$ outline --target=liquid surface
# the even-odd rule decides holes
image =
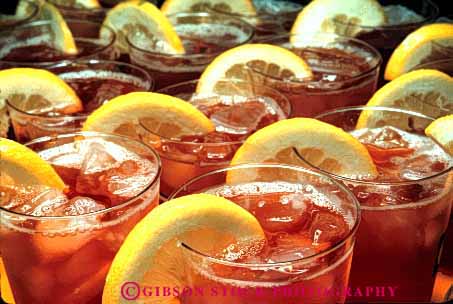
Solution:
[[[371,185],[349,185],[362,205],[370,206],[384,206],[404,204],[417,202],[437,196],[447,190],[447,187],[451,187],[447,179],[447,174],[431,180],[422,181],[421,179],[444,172],[453,165],[453,159],[440,147],[432,140],[424,136],[412,134],[392,127],[385,127],[381,128],[357,130],[351,133],[366,146],[379,172],[376,182],[392,182],[413,181],[415,182],[402,185],[387,186]]]
[[[157,174],[157,168],[150,160],[114,143],[100,139],[87,139],[44,150],[39,153],[41,157],[51,164],[67,186],[65,190],[61,191],[44,186],[33,186],[25,187],[18,185],[0,187],[1,195],[0,206],[18,213],[39,216],[50,216],[79,215],[89,213],[118,205],[125,201],[138,195],[145,189]]]
[[[62,53],[61,51],[46,43],[29,45],[25,43],[17,43],[17,47],[12,47],[9,45],[2,46],[2,50],[0,50],[0,60],[6,61],[35,63],[38,62],[53,62],[70,59],[74,59],[91,55],[99,51],[103,46],[96,43],[84,40],[78,40],[76,41],[78,52],[76,55]]]
[[[256,182],[231,186],[225,185],[218,188],[210,189],[206,192],[227,198],[251,212],[259,221],[266,234],[266,243],[260,251],[242,252],[238,254],[234,245],[226,250],[223,258],[227,260],[246,263],[269,263],[293,261],[314,255],[329,248],[333,245],[344,239],[352,228],[351,216],[339,208],[335,201],[339,197],[319,191],[314,187],[310,185],[292,184],[284,182]]]
[[[416,180],[435,175],[444,171],[453,165],[453,159],[438,145],[431,139],[425,136],[412,134],[392,127],[384,127],[380,128],[359,130],[352,132],[352,135],[360,140],[366,147],[371,155],[376,166],[379,172],[379,176],[376,181],[381,182],[392,182]]]
[[[337,48],[303,47],[305,48],[290,48],[290,50],[305,60],[312,70],[313,72],[313,78],[304,83],[308,89],[339,89],[346,86],[350,86],[351,82],[348,81],[370,70],[372,66],[369,58],[363,54],[347,52]]]
[[[84,116],[90,113],[114,97],[136,91],[143,91],[148,86],[143,81],[133,76],[125,74],[107,71],[95,70],[87,70],[80,72],[72,72],[62,73],[57,75],[73,88],[76,93],[81,100],[83,105],[83,111],[70,114],[73,116]],[[45,115],[49,117],[56,117],[66,115],[66,108],[53,108],[53,102],[39,99],[39,102],[30,101],[22,105],[21,110],[31,114]]]

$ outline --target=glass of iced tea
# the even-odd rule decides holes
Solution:
[[[291,102],[293,110],[292,117],[313,117],[325,111],[335,108],[365,104],[376,90],[379,71],[382,61],[381,57],[375,49],[366,43],[356,39],[325,33],[306,35],[285,35],[262,41],[266,43],[280,46],[290,50],[305,60],[312,70],[313,78],[298,79],[284,74],[275,75],[275,71],[271,70],[272,74],[267,70],[263,71],[258,61],[256,65],[252,62],[248,67],[249,77],[253,83],[262,83],[277,89],[287,96]]]
[[[12,15],[8,15],[0,12],[0,30],[9,29],[18,26],[22,25],[31,21],[39,14],[40,8],[37,2],[30,0],[22,0],[16,10]]]
[[[239,19],[211,13],[201,12],[199,13],[181,13],[168,16],[176,31],[183,43],[186,53],[182,55],[164,53],[159,48],[159,43],[153,44],[147,39],[143,38],[143,33],[138,31],[130,33],[127,38],[129,46],[129,54],[131,62],[148,70],[156,81],[156,90],[174,84],[189,80],[198,79],[202,71],[217,55],[230,48],[249,42],[254,34],[253,28],[247,23]]]
[[[351,107],[324,113],[315,118],[339,127],[356,137],[368,150],[379,172],[378,177],[371,180],[358,177],[345,177],[330,175],[348,186],[359,200],[362,212],[361,224],[357,234],[357,242],[352,263],[350,287],[364,289],[368,286],[382,286],[380,293],[356,294],[351,296],[350,301],[361,303],[365,301],[416,302],[430,302],[440,252],[449,220],[451,207],[453,200],[453,158],[432,140],[424,135],[424,130],[434,120],[422,114],[395,108],[375,107]]]
[[[75,132],[80,130],[88,115],[103,104],[114,97],[136,91],[149,91],[153,89],[154,81],[146,71],[138,67],[121,62],[102,60],[83,60],[72,62],[65,62],[46,68],[56,74],[72,87],[83,103],[83,109],[80,113],[65,114],[63,109],[54,109],[51,102],[44,100],[36,100],[31,98],[24,102],[16,100],[6,100],[7,107],[9,112],[16,140],[23,143],[35,138],[50,135]]]
[[[125,238],[134,225],[158,204],[160,165],[159,157],[155,151],[140,142],[125,137],[92,132],[68,134],[52,137],[46,137],[30,142],[27,146],[37,152],[45,160],[50,163],[65,183],[66,188],[62,190],[39,185],[28,186],[1,184],[0,189],[0,242],[1,254],[16,304],[65,303],[100,303],[105,279],[112,260]]]
[[[359,33],[355,38],[365,41],[379,50],[384,60],[384,64],[386,64],[393,51],[404,39],[407,35],[423,25],[434,21],[439,14],[439,9],[432,1],[428,0],[394,1],[379,1],[383,7],[387,20],[387,24],[379,27],[354,25],[354,28],[359,28]],[[338,33],[344,35],[348,35],[348,24],[336,19]]]
[[[175,96],[187,101],[194,105],[207,116],[209,117],[216,127],[216,131],[206,134],[195,134],[178,138],[167,138],[151,132],[145,121],[141,123],[142,127],[140,131],[142,140],[156,149],[161,156],[162,162],[161,194],[164,199],[172,192],[190,179],[210,171],[228,166],[235,152],[246,138],[257,130],[276,121],[287,118],[290,114],[291,109],[288,101],[281,93],[266,86],[256,86],[243,81],[221,81],[216,92],[212,94],[195,94],[196,81],[185,82],[162,89],[158,92]],[[250,90],[252,86],[254,90]]]
[[[294,166],[271,164],[246,164],[213,171],[192,180],[173,193],[172,198],[194,193],[208,193],[227,198],[249,211],[258,219],[266,235],[266,242],[260,246],[254,244],[236,253],[234,243],[221,256],[208,256],[196,250],[196,243],[191,246],[183,244],[182,250],[186,260],[186,276],[190,287],[201,287],[210,291],[202,295],[193,294],[182,299],[182,303],[245,303],[249,304],[326,303],[344,303],[356,231],[360,218],[358,204],[352,193],[343,186],[325,175]]]
[[[51,21],[37,21],[9,30],[0,31],[0,68],[21,66],[36,67],[44,67],[52,65],[65,60],[84,59],[100,59],[113,60],[120,56],[114,46],[116,35],[111,29],[98,23],[82,20],[67,20],[68,27],[71,31],[76,43],[78,50],[78,54],[72,55],[65,54],[58,50],[54,45],[54,41]],[[99,35],[101,28],[103,33],[102,37]]]

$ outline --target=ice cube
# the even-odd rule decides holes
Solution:
[[[50,262],[65,259],[87,244],[92,239],[96,237],[98,232],[95,227],[100,224],[100,215],[84,216],[79,216],[81,215],[105,209],[104,205],[86,197],[75,197],[65,203],[54,210],[54,215],[61,216],[74,216],[70,218],[43,219],[38,222],[36,228],[37,233],[34,236],[34,243],[39,255],[44,262]]]
[[[86,175],[93,174],[107,170],[110,168],[114,167],[116,163],[116,159],[107,151],[106,146],[98,142],[92,142],[89,146],[84,155],[84,159],[83,160],[81,169],[82,173]]]
[[[273,232],[278,231],[284,231],[288,232],[297,230],[304,226],[309,219],[308,206],[310,203],[305,195],[297,193],[282,195],[278,193],[276,194],[267,194],[256,197],[250,206],[250,210],[257,218],[265,230]]]
[[[218,132],[224,132],[232,134],[247,134],[256,130],[261,120],[267,113],[265,105],[259,102],[245,102],[243,103],[233,104],[218,111],[210,116],[210,118],[215,125]]]
[[[274,239],[270,250],[267,254],[267,258],[269,262],[282,262],[291,261],[311,256],[317,253],[318,251],[315,244],[313,244],[311,239],[298,234],[282,234]]]
[[[432,155],[423,154],[405,160],[401,165],[401,169],[400,174],[401,178],[405,180],[416,180],[435,175],[436,174],[446,169],[446,163],[438,162],[432,159]]]
[[[19,213],[37,216],[47,216],[58,215],[55,210],[61,206],[67,203],[68,200],[62,191],[44,186],[36,185],[31,186],[3,187],[0,187],[0,205],[6,209]]]
[[[423,17],[412,10],[402,5],[388,5],[384,7],[384,12],[387,18],[387,25],[397,25],[402,24],[415,23],[423,21]]]
[[[264,0],[254,0],[253,2],[256,8],[260,11],[262,11],[269,14],[280,14],[295,13],[301,11],[303,7],[301,4],[296,3],[288,1]]]
[[[312,238],[314,244],[318,244],[326,242],[334,243],[344,237],[348,232],[349,228],[344,218],[339,214],[337,214],[332,211],[320,210],[314,216],[311,223],[310,230],[310,234]]]
[[[81,174],[77,177],[76,186],[77,192],[90,195],[101,196],[109,199],[112,204],[115,205],[140,193],[149,183],[156,173],[156,169],[149,160],[143,158],[115,144],[106,142],[92,142],[90,145],[83,162]]]
[[[88,197],[77,196],[60,205],[59,208],[55,208],[56,215],[63,216],[74,216],[87,214],[105,209],[107,209],[105,205],[95,200]],[[89,221],[87,216],[86,221]]]
[[[358,138],[362,143],[367,144],[371,144],[378,147],[387,149],[396,148],[409,148],[409,143],[405,139],[405,137],[408,133],[402,131],[392,127],[386,127],[373,129],[361,134]]]

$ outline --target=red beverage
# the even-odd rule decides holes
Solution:
[[[59,50],[50,45],[45,44],[31,45],[18,47],[13,49],[8,53],[5,54],[0,60],[10,62],[22,62],[26,57],[26,61],[35,62],[39,63],[42,62],[56,62],[66,60],[73,60],[82,57],[88,56],[97,50],[100,46],[94,42],[85,41],[81,41],[77,43],[78,53],[73,55],[69,54],[65,54]]]
[[[182,303],[234,303],[266,304],[301,303],[343,303],[345,298],[348,276],[352,255],[353,238],[358,216],[353,195],[336,184],[328,182],[324,177],[297,167],[273,165],[244,165],[211,172],[188,183],[177,192],[176,196],[199,192],[204,192],[227,198],[251,212],[258,219],[266,234],[265,244],[255,244],[243,246],[233,244],[225,250],[223,255],[209,258],[196,251],[196,244],[190,244],[183,247],[183,252],[187,260],[188,280],[190,286],[202,286],[205,292],[201,295],[196,293],[182,298]],[[237,174],[232,183],[230,173]]]
[[[361,203],[362,215],[361,225],[357,233],[357,242],[352,265],[350,284],[352,288],[370,286],[385,286],[385,295],[372,295],[365,298],[359,295],[349,298],[351,302],[377,301],[406,302],[430,302],[440,251],[450,216],[451,205],[453,201],[453,176],[450,171],[453,164],[453,159],[432,140],[423,135],[425,127],[433,120],[429,117],[402,110],[375,108],[370,107],[368,111],[379,112],[383,120],[378,122],[376,126],[368,129],[354,130],[357,120],[362,108],[351,108],[323,114],[317,118],[348,130],[366,146],[379,172],[379,176],[373,180],[365,180],[346,178],[342,179],[351,189]],[[390,292],[389,287],[395,288],[394,295]]]
[[[25,187],[20,185],[1,185],[0,216],[1,220],[0,237],[1,254],[9,281],[17,304],[42,303],[101,303],[101,299],[105,278],[112,260],[127,235],[137,222],[158,204],[159,172],[159,160],[154,151],[139,142],[121,137],[110,135],[78,133],[51,139],[36,140],[28,145],[53,166],[67,186],[63,191],[39,185]]]
[[[3,33],[5,34],[0,36],[0,68],[4,68],[21,66],[36,67],[48,67],[64,60],[83,59],[101,59],[112,60],[116,59],[119,55],[114,46],[116,37],[114,32],[98,23],[86,21],[74,20],[69,20],[67,24],[73,36],[78,50],[78,54],[65,54],[55,47],[54,35],[50,21],[36,21]],[[101,28],[103,33],[101,38],[99,33]]]
[[[439,267],[439,271],[453,278],[453,211],[450,220],[450,221],[445,238],[444,245],[442,251],[441,259]],[[417,66],[413,69],[435,69],[443,72],[453,77],[453,61],[452,57],[453,53],[449,56],[442,57],[446,59],[444,59],[431,61]],[[453,52],[451,49],[448,51]]]
[[[163,169],[161,184],[161,192],[164,197],[168,197],[173,191],[189,180],[204,173],[227,166],[231,160],[235,152],[246,138],[257,130],[276,121],[286,118],[290,110],[288,102],[281,94],[265,86],[256,87],[254,92],[251,96],[237,95],[223,95],[223,92],[207,96],[197,95],[193,91],[197,83],[196,81],[183,83],[163,89],[161,93],[173,95],[188,101],[194,105],[208,117],[216,126],[216,131],[208,134],[195,134],[178,138],[166,138],[147,131],[146,122],[142,122],[144,129],[142,140],[156,149],[161,157]],[[244,82],[235,82],[236,89],[251,85]]]
[[[158,89],[189,80],[198,79],[205,67],[219,54],[228,49],[248,42],[252,37],[254,32],[252,27],[245,22],[234,18],[207,13],[182,13],[169,16],[170,20],[181,39],[184,45],[186,53],[181,55],[170,54],[163,49],[159,42],[151,42],[147,39],[139,32],[131,32],[127,38],[130,49],[129,53],[131,63],[135,64],[144,68],[151,74],[156,81],[156,88]]]
[[[75,63],[66,63],[53,66],[47,69],[56,74],[72,87],[83,103],[83,111],[68,115],[65,108],[55,109],[51,103],[40,100],[36,101],[31,99],[16,106],[7,101],[13,127],[16,138],[19,142],[25,142],[38,137],[54,134],[61,134],[80,130],[88,115],[107,101],[117,96],[136,91],[147,91],[152,89],[153,81],[146,71],[134,66],[114,61],[100,61],[92,60],[88,61],[79,61]]]
[[[297,36],[290,37],[298,42],[289,43],[290,36],[284,36],[262,41],[284,47],[289,49],[305,60],[313,72],[314,77],[310,79],[296,79],[290,75],[283,77],[271,75],[268,71],[262,71],[259,64],[255,66],[251,64],[251,75],[254,82],[259,83],[264,83],[282,92],[291,102],[293,110],[292,117],[313,117],[325,111],[340,107],[365,104],[372,95],[376,89],[379,70],[381,62],[381,57],[372,47],[360,41],[331,34],[323,34],[319,33],[311,37]]]

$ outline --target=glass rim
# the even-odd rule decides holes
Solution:
[[[150,54],[156,57],[168,58],[177,59],[191,59],[204,58],[215,57],[224,52],[226,50],[223,50],[211,53],[197,54],[178,54],[166,53],[143,48],[138,46],[131,40],[133,36],[140,32],[136,30],[135,31],[131,31],[125,36],[128,46],[142,53]],[[241,45],[248,43],[252,40],[255,34],[255,30],[249,23],[244,21],[239,18],[233,17],[228,17],[230,21],[236,22],[249,30],[251,34],[247,36],[245,40],[228,47],[229,48],[235,47]],[[166,17],[169,19],[173,17],[183,16],[196,16],[203,17],[210,16],[214,21],[219,19],[213,18],[219,13],[207,12],[181,12],[179,13],[171,14]],[[217,21],[215,24],[224,24]],[[222,20],[227,21],[224,17]]]
[[[31,145],[40,143],[49,142],[72,137],[75,139],[79,136],[93,138],[113,138],[120,139],[126,142],[131,142],[135,145],[141,147],[155,158],[155,162],[157,166],[157,170],[155,175],[153,178],[145,188],[133,197],[125,200],[117,205],[100,210],[79,215],[51,216],[39,216],[21,213],[9,210],[1,206],[0,207],[0,214],[4,212],[9,215],[18,216],[25,219],[36,220],[70,220],[76,218],[85,218],[108,213],[112,211],[119,210],[132,204],[139,198],[155,186],[159,180],[162,172],[162,166],[159,154],[151,147],[138,140],[122,135],[105,133],[92,131],[80,131],[71,133],[40,137],[32,140],[26,143],[25,146],[29,147]],[[89,195],[85,197],[91,198]]]
[[[28,23],[27,22],[33,19],[33,18],[37,16],[40,11],[40,5],[36,2],[32,0],[21,0],[26,2],[33,7],[33,10],[31,14],[29,15],[28,15],[22,19],[17,20],[17,22],[13,23],[14,24],[3,26],[5,27],[0,27],[0,32],[4,30],[13,30],[13,27],[20,26],[21,26]]]
[[[187,141],[183,141],[179,139],[175,138],[169,138],[158,134],[150,130],[139,120],[139,126],[146,131],[159,138],[159,139],[172,144],[191,146],[215,147],[231,145],[243,144],[247,138],[253,134],[253,133],[250,134],[245,138],[241,140],[222,142],[208,143],[199,143]],[[196,83],[200,80],[196,79],[182,82],[165,87],[155,92],[162,94],[162,91],[172,88],[189,84]],[[270,90],[282,96],[288,103],[290,112],[287,118],[289,118],[292,112],[292,108],[291,104],[287,98],[277,90],[274,89],[264,84],[259,84],[260,86],[265,87]],[[243,80],[235,79],[226,79],[227,81],[231,82],[250,83]],[[243,95],[225,95],[213,93],[208,96],[241,96]],[[256,94],[255,97],[261,97],[260,95]],[[253,97],[244,96],[248,99]],[[198,133],[193,135],[199,135]],[[190,102],[191,101],[185,101]]]
[[[400,186],[411,185],[415,183],[423,182],[438,178],[438,177],[449,174],[449,172],[453,172],[453,165],[438,173],[429,176],[414,180],[387,182],[378,182],[370,180],[361,180],[342,176],[332,173],[313,165],[298,154],[297,149],[293,149],[299,159],[312,168],[330,176],[335,179],[340,180],[343,182],[347,182],[360,185],[365,185],[377,187]],[[374,110],[381,111],[397,112],[402,113],[424,119],[434,121],[435,119],[424,114],[417,112],[394,107],[374,106],[354,106],[348,107],[338,108],[330,111],[324,112],[313,118],[319,120],[330,115],[333,115],[353,111]],[[419,202],[414,203],[409,203],[394,205],[374,207],[364,206],[365,207],[375,209],[397,209],[405,207],[409,205],[418,204]]]
[[[256,14],[240,14],[242,13],[224,11],[220,9],[216,8],[209,8],[210,11],[214,13],[219,14],[230,17],[241,19],[245,18],[255,20],[251,22],[249,21],[245,21],[253,27],[259,30],[268,30],[268,28],[264,26],[262,20],[265,23],[270,22],[273,24],[280,26],[280,30],[284,30],[283,25],[285,21],[285,15],[292,14],[296,13],[294,11],[281,14],[271,14],[267,12],[260,12],[256,9]],[[259,41],[261,42],[261,38]]]
[[[297,263],[310,261],[327,255],[337,250],[347,243],[347,241],[355,236],[361,220],[361,212],[360,205],[357,198],[355,196],[346,186],[326,174],[298,166],[278,163],[248,163],[246,164],[234,165],[208,172],[193,178],[186,182],[181,186],[170,194],[169,200],[176,198],[179,193],[186,187],[204,178],[217,174],[233,170],[255,168],[278,168],[302,172],[308,175],[317,176],[326,179],[347,195],[356,211],[354,222],[348,233],[339,241],[333,244],[328,248],[313,255],[297,259],[282,262],[266,263],[249,263],[235,262],[223,260],[198,251],[188,244],[181,243],[181,246],[190,251],[189,252],[209,261],[228,266],[247,268],[267,268],[281,266],[286,266]]]
[[[264,83],[253,83],[252,81],[248,81],[243,79],[230,79],[224,78],[219,80],[219,82],[238,83],[250,84],[255,87],[261,87],[277,95],[286,102],[288,107],[289,113],[284,113],[288,118],[292,116],[293,110],[292,106],[290,101],[284,94],[270,86],[269,86]],[[199,79],[190,80],[181,82],[175,84],[169,85],[158,90],[155,92],[170,95],[170,94],[165,93],[165,91],[179,87],[187,85],[195,84],[199,82]],[[266,97],[259,94],[254,94],[250,97],[244,96],[240,94],[232,95],[227,95],[215,93],[216,92],[209,93],[210,95],[199,93],[194,92],[193,94],[197,95],[216,96],[240,96],[249,98],[258,97]],[[280,109],[283,111],[285,109]]]
[[[60,10],[67,11],[67,10],[71,10],[87,12],[95,12],[93,13],[102,12],[106,12],[110,9],[109,8],[101,7],[103,6],[96,8],[92,8],[74,7],[68,6],[63,4],[59,4],[54,0],[46,0],[49,2]]]
[[[99,27],[99,29],[106,29],[109,33],[110,38],[107,44],[97,47],[92,53],[72,59],[64,59],[52,61],[44,61],[40,62],[32,61],[24,60],[26,61],[16,61],[6,60],[0,59],[0,63],[5,64],[11,66],[20,66],[43,67],[47,67],[58,63],[75,61],[78,60],[90,59],[90,57],[103,52],[108,49],[114,46],[116,39],[116,34],[114,30],[107,25],[92,21],[87,20],[69,19],[64,19],[68,25],[72,23],[79,23],[86,24],[94,26]],[[47,25],[54,23],[49,20],[39,20],[24,24],[13,29],[5,29],[0,30],[0,33],[7,31],[7,36],[15,36],[14,32]],[[75,35],[74,39],[77,46],[77,39],[81,36]]]
[[[427,16],[422,16],[423,20],[412,22],[400,24],[388,25],[373,26],[359,25],[354,25],[358,27],[358,28],[370,31],[373,30],[400,30],[406,27],[420,26],[433,20],[439,16],[440,11],[438,6],[430,0],[422,0],[422,3],[426,3],[430,6],[430,10]],[[338,20],[334,20],[333,22],[343,25],[349,25],[349,23]]]
[[[355,81],[368,76],[376,72],[381,66],[383,62],[382,56],[376,48],[362,40],[351,37],[344,36],[333,33],[314,32],[309,35],[305,36],[305,34],[284,34],[267,38],[263,38],[259,43],[266,43],[273,44],[270,42],[285,38],[288,38],[286,42],[291,44],[290,37],[302,37],[302,41],[317,41],[324,36],[342,40],[340,42],[353,42],[363,47],[372,54],[374,58],[377,58],[376,63],[366,70],[344,81],[334,81],[334,83],[346,83]],[[317,81],[289,78],[283,78],[276,76],[270,75],[264,72],[258,70],[247,64],[246,67],[253,71],[253,72],[272,79],[278,81],[293,84],[302,84],[319,83]],[[349,89],[350,87],[329,90],[325,90],[330,93],[339,92]],[[310,94],[326,94],[326,92],[314,92]]]
[[[109,60],[91,59],[81,59],[83,60],[66,61],[58,62],[50,66],[46,67],[46,69],[50,69],[68,66],[75,66],[78,64],[84,64],[88,65],[95,64],[114,64],[118,66],[124,66],[135,70],[140,72],[146,77],[147,87],[146,91],[150,90],[155,86],[155,81],[147,71],[142,68],[135,65],[118,61]],[[49,116],[44,113],[31,113],[24,110],[19,109],[14,105],[9,102],[8,99],[5,99],[5,104],[9,107],[23,115],[31,116],[31,117],[44,119],[48,121],[59,121],[65,119],[75,121],[84,120],[92,113],[85,113],[77,115],[64,114],[57,116]],[[61,74],[55,74],[58,76]]]
[[[422,63],[418,64],[412,68],[411,67],[411,71],[421,69],[434,69],[438,70],[438,68],[434,67],[431,66],[433,65],[440,64],[451,63],[453,68],[453,58],[441,58],[443,59],[439,59]],[[433,43],[435,43],[434,41]]]

